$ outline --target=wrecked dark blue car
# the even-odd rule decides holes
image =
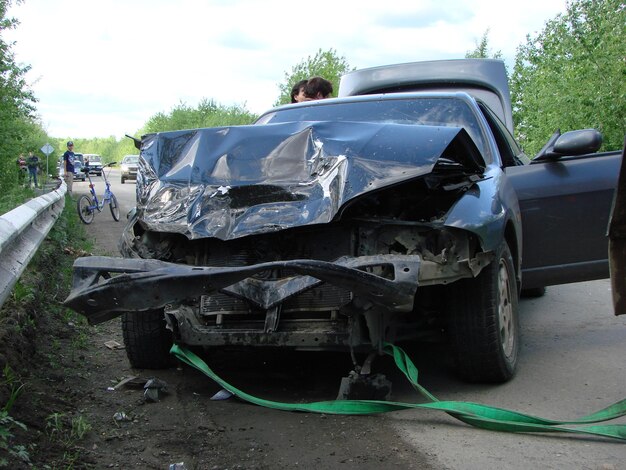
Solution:
[[[515,371],[519,351],[518,296],[521,288],[540,292],[548,285],[609,276],[605,233],[620,160],[618,153],[596,154],[602,138],[594,129],[555,135],[531,164],[511,136],[512,123],[509,93],[503,63],[489,60],[465,60],[401,65],[356,71],[343,77],[339,98],[278,107],[264,114],[255,125],[166,132],[142,136],[136,207],[120,243],[123,258],[91,257],[76,260],[73,290],[65,303],[95,324],[121,315],[128,356],[133,367],[152,368],[169,365],[169,348],[173,341],[183,345],[209,347],[274,347],[311,350],[382,351],[383,344],[435,339],[448,342],[461,376],[471,381],[507,381]]]

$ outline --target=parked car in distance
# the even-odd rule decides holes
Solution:
[[[101,177],[102,171],[102,159],[100,155],[96,154],[83,154],[83,160],[84,164],[88,166],[89,172],[91,174],[95,174]]]
[[[86,174],[83,170],[83,165],[81,161],[77,159],[76,159],[73,164],[74,168],[74,180],[86,181]]]
[[[120,167],[121,175],[121,184],[124,184],[127,179],[136,180],[137,176],[137,172],[139,157],[139,155],[126,155],[122,160]]]

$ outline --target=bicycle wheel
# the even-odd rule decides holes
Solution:
[[[111,199],[110,197],[109,205],[113,219],[116,221],[120,221],[120,212],[118,203],[116,198],[114,194],[111,194]]]
[[[94,218],[94,213],[92,201],[90,197],[86,195],[82,195],[79,200],[77,204],[78,214],[82,222],[86,224],[90,224]]]

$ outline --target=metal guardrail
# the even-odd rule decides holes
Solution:
[[[62,180],[57,189],[29,201],[5,214],[0,217],[0,305],[1,307],[30,261],[56,221],[64,208],[67,189],[66,183]]]

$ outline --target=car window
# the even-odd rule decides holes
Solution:
[[[127,156],[126,158],[125,156],[122,162],[123,163],[137,163],[138,161],[138,156]]]
[[[324,105],[319,102],[312,106],[299,106],[292,108],[284,108],[269,113],[258,119],[257,124],[311,121],[342,121],[365,122],[379,122],[416,125],[424,125],[454,127],[462,127],[467,131],[483,154],[485,154],[486,145],[475,114],[467,103],[461,99],[444,97],[438,98],[427,97],[414,99],[389,99],[370,101],[344,102],[340,103],[334,102]]]

